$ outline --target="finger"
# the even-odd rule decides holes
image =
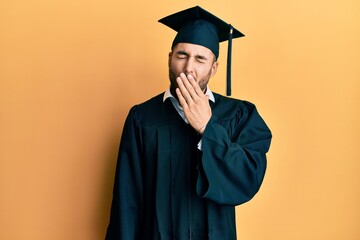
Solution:
[[[181,106],[184,110],[184,112],[186,108],[187,110],[188,104],[187,106],[187,102],[182,94],[181,90],[179,88],[175,88],[177,89],[175,90],[180,104]]]
[[[199,86],[196,81],[194,77],[190,74],[186,76],[187,75],[183,74],[184,73],[180,74],[180,78],[181,78],[185,87],[189,93],[190,97],[191,95],[192,100],[196,100],[196,99],[198,96],[197,90],[194,88],[199,88]]]
[[[196,94],[196,96],[202,97],[204,96],[204,92],[201,89],[199,85],[196,81],[194,77],[190,74],[186,77],[189,79],[189,83],[191,84],[194,94]],[[193,98],[195,97],[194,95]]]
[[[188,81],[185,75],[185,79],[184,81],[184,76],[182,74],[175,80],[177,80],[178,86],[182,96],[187,102],[188,103],[192,101],[192,98],[186,86],[185,85],[185,84],[189,84],[190,83],[185,83]]]

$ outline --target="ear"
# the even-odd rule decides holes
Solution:
[[[211,69],[211,77],[213,77],[216,73],[218,68],[219,62],[217,61],[215,61],[212,66]]]
[[[173,53],[171,52],[173,51],[169,52],[168,57],[168,67],[170,67],[171,63],[171,58]]]

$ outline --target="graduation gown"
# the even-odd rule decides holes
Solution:
[[[131,109],[125,122],[120,145],[117,163],[110,220],[105,239],[134,240],[182,240],[189,239],[206,240],[236,240],[235,206],[250,200],[258,191],[263,180],[266,168],[266,153],[269,149],[271,138],[271,132],[263,120],[259,115],[254,105],[248,102],[229,98],[214,93],[215,103],[210,103],[212,110],[212,116],[206,127],[204,134],[200,136],[195,130],[180,117],[169,99],[163,101],[163,93]],[[198,144],[201,139],[201,150],[198,149]]]

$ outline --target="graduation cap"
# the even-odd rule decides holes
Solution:
[[[190,43],[203,46],[211,50],[217,59],[219,55],[219,43],[228,40],[227,73],[227,96],[231,95],[231,63],[232,41],[233,38],[243,37],[245,35],[230,25],[199,6],[196,6],[170,15],[159,20],[159,22],[178,32],[172,44],[172,48],[178,43]]]

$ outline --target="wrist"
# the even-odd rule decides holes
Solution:
[[[207,125],[206,123],[204,126],[203,124],[202,128],[201,126],[197,132],[202,135],[203,135],[204,132]]]

